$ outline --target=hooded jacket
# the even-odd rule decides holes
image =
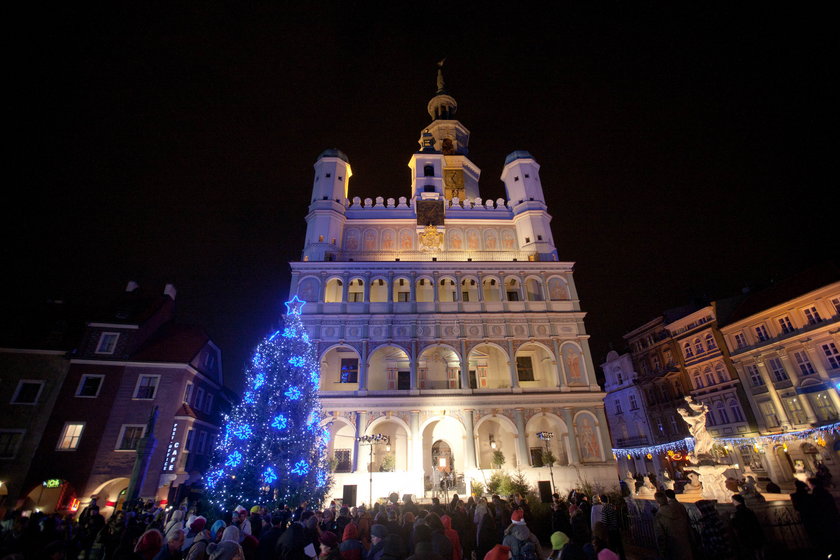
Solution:
[[[444,527],[444,533],[451,543],[452,547],[452,560],[462,560],[463,555],[461,541],[459,534],[452,527],[452,521],[451,517],[447,515],[443,515],[440,519]]]
[[[186,550],[186,554],[183,560],[204,560],[207,556],[207,548],[210,542],[210,540],[205,531],[200,531],[195,537],[190,547]]]
[[[513,560],[517,560],[521,554],[521,547],[528,541],[533,543],[537,558],[542,559],[543,557],[540,543],[538,539],[528,528],[526,524],[511,524],[505,531],[505,535],[501,544],[510,547]]]
[[[345,525],[341,542],[339,546],[339,553],[342,560],[362,560],[364,553],[363,547],[361,542],[358,538],[358,529],[355,523],[351,522]]]

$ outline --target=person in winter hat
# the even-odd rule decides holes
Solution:
[[[329,531],[326,531],[321,533],[319,538],[321,546],[320,560],[340,560],[339,551],[339,540],[336,534]]]
[[[209,560],[244,560],[244,552],[239,543],[240,537],[240,530],[235,526],[232,525],[225,528],[223,532],[221,541],[218,543],[210,543],[206,550],[209,555]]]
[[[184,543],[182,547],[182,551],[187,551],[193,543],[197,535],[203,532],[206,525],[206,519],[202,516],[194,517],[196,516],[191,516],[191,521],[187,524],[187,528]]]
[[[159,531],[155,529],[151,529],[144,532],[141,536],[134,548],[134,553],[143,560],[152,560],[162,548],[163,544],[163,534]]]
[[[511,551],[510,547],[500,544],[496,544],[491,550],[486,553],[483,560],[507,560],[511,558]]]
[[[533,556],[538,560],[542,560],[542,555],[541,546],[537,537],[530,531],[525,523],[520,518],[521,523],[512,521],[505,533],[502,544],[510,548],[513,560],[527,560],[529,548]]]
[[[358,538],[358,529],[354,522],[346,523],[339,548],[339,553],[342,560],[362,560],[365,554],[362,543]]]
[[[184,560],[204,560],[208,557],[207,548],[210,543],[209,531],[203,530],[196,535],[191,546],[187,550]]]

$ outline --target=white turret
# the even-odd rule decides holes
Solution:
[[[344,153],[336,149],[329,149],[320,154],[314,166],[315,171],[312,200],[307,217],[307,232],[302,260],[312,260],[316,261],[333,260],[336,252],[340,250],[344,225],[346,220],[345,213],[349,182],[352,173],[348,158]]]
[[[550,228],[551,217],[548,213],[539,176],[539,165],[528,151],[515,151],[507,156],[501,177],[505,185],[508,199],[513,211],[520,249],[529,252],[535,260],[557,260],[557,254]]]

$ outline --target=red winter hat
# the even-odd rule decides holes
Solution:
[[[510,557],[510,547],[501,544],[497,544],[489,551],[485,554],[484,560],[508,560]]]
[[[517,524],[523,524],[525,523],[523,519],[524,513],[522,509],[517,509],[512,512],[511,517],[511,522]]]

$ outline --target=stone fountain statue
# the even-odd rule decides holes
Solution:
[[[694,401],[691,396],[685,396],[687,407],[678,409],[679,413],[687,424],[694,441],[694,451],[688,455],[693,468],[699,475],[699,481],[702,485],[702,498],[707,499],[713,499],[723,503],[728,502],[732,493],[726,486],[726,477],[724,472],[734,467],[732,465],[720,464],[711,452],[714,444],[714,439],[706,429],[706,417],[709,411],[705,404]]]

